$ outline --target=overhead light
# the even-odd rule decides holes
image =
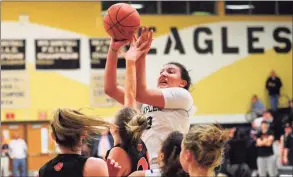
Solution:
[[[143,8],[143,4],[131,4],[132,7],[136,9],[140,9]]]
[[[250,9],[254,9],[254,6],[252,5],[226,5],[226,9],[235,10],[243,10]]]

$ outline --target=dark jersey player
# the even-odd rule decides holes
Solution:
[[[58,109],[55,114],[53,120],[51,124],[52,132],[51,136],[56,142],[60,149],[61,153],[51,160],[42,166],[39,172],[39,177],[75,177],[98,176],[109,176],[108,171],[107,165],[105,161],[101,159],[91,157],[89,158],[81,155],[82,145],[83,141],[87,138],[89,138],[91,134],[100,132],[102,128],[109,128],[111,124],[106,122],[101,119],[94,117],[87,116],[75,110],[67,109]],[[115,173],[115,168],[111,169],[112,173]]]

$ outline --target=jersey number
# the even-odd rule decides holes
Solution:
[[[138,161],[137,166],[137,171],[141,171],[140,170],[144,171],[149,169],[149,165],[145,157],[143,157]]]
[[[154,119],[150,116],[148,117],[147,118],[148,125],[147,129],[150,129],[152,125],[152,119]]]

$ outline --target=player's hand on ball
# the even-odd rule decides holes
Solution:
[[[117,41],[112,38],[111,37],[110,50],[111,50],[115,52],[118,52],[121,48],[130,43],[130,41],[126,39],[126,40]]]

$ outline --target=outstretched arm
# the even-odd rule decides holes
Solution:
[[[105,71],[104,90],[106,94],[117,101],[122,104],[124,104],[124,89],[121,87],[117,86],[116,76],[117,72],[118,52],[118,50],[128,42],[129,41],[121,41],[115,42],[112,38],[111,40],[111,44],[109,48],[106,62]]]
[[[137,61],[136,66],[138,72],[136,73],[137,81],[137,101],[139,101],[139,102],[156,106],[163,108],[165,105],[165,103],[162,91],[158,89],[149,89],[147,88],[146,79],[146,57],[148,50],[147,52],[143,54],[139,60]],[[153,32],[148,30],[150,29],[148,28],[143,28],[142,31],[141,37],[142,41],[148,41],[148,46],[146,46],[150,49],[151,44],[153,35],[152,37]],[[140,45],[141,42],[140,41],[138,45]]]
[[[147,44],[147,42],[144,42],[139,48],[136,44],[132,44],[129,49],[125,55],[126,63],[126,68],[125,87],[125,91],[124,102],[126,107],[130,107],[136,109],[136,64],[137,61],[140,57],[147,49],[143,49]]]
[[[130,107],[136,109],[136,70],[135,61],[131,60],[126,60],[126,69],[125,86],[125,93],[124,97],[125,103],[124,101],[126,107]]]

